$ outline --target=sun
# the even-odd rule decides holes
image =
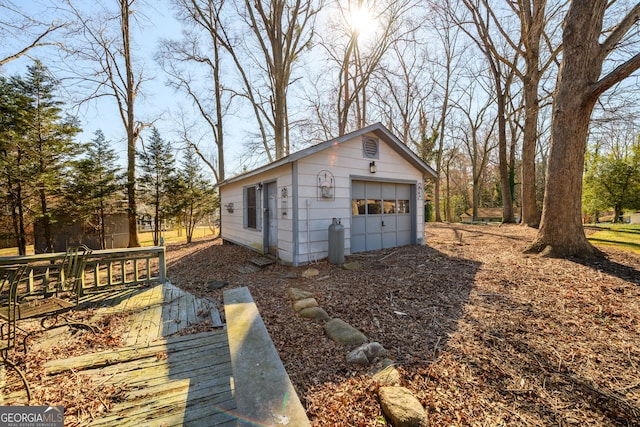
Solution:
[[[361,5],[349,9],[347,16],[347,20],[351,30],[357,37],[367,38],[375,32],[376,21],[371,12],[366,6],[361,4]]]

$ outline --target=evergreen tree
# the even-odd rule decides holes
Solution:
[[[0,76],[0,167],[2,194],[4,200],[5,212],[10,218],[12,232],[5,233],[15,239],[19,254],[25,256],[27,241],[25,212],[30,209],[26,209],[29,174],[26,167],[27,157],[25,153],[28,120],[29,98],[24,95],[20,89],[24,84],[19,77],[5,78]]]
[[[154,245],[159,245],[160,231],[160,224],[162,220],[166,218],[170,207],[168,202],[169,190],[173,178],[174,170],[174,157],[169,143],[162,139],[157,128],[153,127],[150,142],[143,152],[138,153],[140,164],[141,172],[139,180],[139,190],[142,201],[153,208],[153,235]]]
[[[71,180],[68,185],[67,198],[76,209],[76,218],[89,222],[97,232],[102,250],[106,248],[105,231],[105,219],[107,215],[114,212],[120,190],[125,191],[122,182],[124,175],[116,163],[118,157],[115,151],[110,146],[110,141],[106,140],[102,130],[96,130],[94,139],[83,147],[85,154],[83,158],[75,162]]]
[[[184,158],[181,165],[182,166],[172,192],[174,196],[174,204],[180,211],[186,231],[187,244],[191,242],[196,225],[205,217],[214,213],[219,203],[216,193],[212,185],[204,176],[196,153],[192,146],[188,146],[184,151]]]
[[[45,66],[38,61],[28,68],[27,78],[20,80],[22,93],[30,99],[29,109],[25,112],[28,116],[28,127],[26,136],[28,143],[29,170],[32,184],[36,190],[39,207],[38,217],[42,222],[46,244],[46,252],[54,252],[53,237],[51,226],[54,209],[61,193],[65,173],[73,156],[77,153],[77,145],[72,138],[81,130],[75,120],[69,117],[62,117],[61,102],[55,99],[55,90],[58,85],[58,81],[52,77]],[[60,212],[64,215],[66,210],[62,206]]]

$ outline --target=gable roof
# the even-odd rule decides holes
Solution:
[[[225,180],[218,184],[219,187],[251,177],[272,169],[274,169],[288,163],[292,163],[298,160],[326,149],[364,135],[372,133],[394,150],[402,157],[423,173],[425,175],[435,178],[437,173],[388,130],[382,123],[377,123],[326,141],[296,152],[266,165]]]

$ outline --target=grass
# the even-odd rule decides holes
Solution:
[[[180,231],[176,230],[163,231],[160,236],[164,237],[165,244],[169,243],[186,242],[186,233],[184,228]],[[139,240],[141,246],[153,246],[153,236],[152,232],[142,232],[138,234]],[[209,227],[204,226],[202,227],[198,227],[194,230],[193,239],[195,239],[214,235]],[[18,255],[18,250],[15,248],[8,248],[0,249],[0,256],[11,256]],[[26,249],[27,254],[34,254],[34,245],[28,245]],[[216,229],[216,235],[218,232]]]
[[[603,245],[617,248],[618,249],[640,254],[640,224],[604,224],[600,225],[587,226],[592,230],[598,230],[594,233],[588,235],[588,240],[595,245]]]

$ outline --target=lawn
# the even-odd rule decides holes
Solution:
[[[589,241],[596,246],[606,246],[615,247],[622,250],[625,250],[640,254],[640,224],[605,224],[607,225],[586,226]]]
[[[186,242],[186,232],[184,228],[180,230],[170,230],[161,232],[161,236],[164,238],[165,244]],[[202,226],[195,229],[193,235],[193,239],[196,239],[213,236],[213,232],[209,226]],[[153,246],[153,233],[149,231],[138,233],[139,241],[141,246]],[[11,256],[18,255],[18,250],[14,247],[12,248],[4,248],[0,249],[0,256]],[[34,254],[34,245],[28,245],[26,249],[28,254]],[[216,229],[216,235],[218,232]]]

